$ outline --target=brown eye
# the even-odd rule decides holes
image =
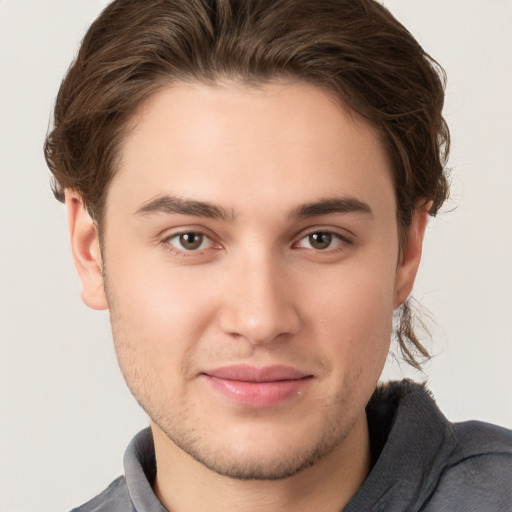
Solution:
[[[198,250],[201,246],[205,237],[202,233],[196,233],[192,232],[190,233],[184,233],[179,235],[179,243],[182,248],[188,251]]]
[[[331,233],[323,232],[319,232],[315,233],[311,233],[308,237],[308,241],[311,247],[315,249],[320,250],[329,248],[332,242],[333,237]]]
[[[184,256],[206,257],[207,253],[212,256],[211,250],[220,248],[220,245],[214,242],[209,236],[202,232],[198,231],[182,231],[169,236],[162,241],[167,250],[173,254]]]

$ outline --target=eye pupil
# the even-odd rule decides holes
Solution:
[[[188,250],[194,250],[200,247],[203,241],[203,235],[200,233],[185,233],[181,234],[179,240],[182,247]]]
[[[318,232],[320,233],[313,233],[309,235],[309,244],[316,249],[325,249],[329,247],[331,243],[332,239],[332,235],[329,233]]]

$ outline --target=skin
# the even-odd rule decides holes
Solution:
[[[393,312],[411,292],[419,262],[427,212],[420,208],[414,217],[406,246],[399,252],[395,196],[388,159],[376,133],[365,121],[341,108],[329,93],[307,84],[274,82],[256,87],[231,82],[214,86],[183,84],[163,89],[140,108],[121,152],[120,167],[109,188],[101,252],[96,228],[77,193],[66,192],[73,256],[83,284],[82,298],[89,307],[110,310],[113,334],[120,366],[131,391],[151,418],[158,466],[155,492],[170,511],[220,510],[339,511],[355,493],[370,471],[369,440],[364,408],[378,381],[389,348]],[[240,364],[258,368],[284,364],[308,376],[304,385],[276,404],[241,404],[217,390],[205,376],[213,369]]]

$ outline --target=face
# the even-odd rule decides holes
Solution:
[[[289,476],[346,445],[365,421],[364,409],[381,372],[389,346],[393,310],[409,293],[419,259],[414,248],[404,251],[404,261],[399,259],[395,196],[389,162],[374,130],[362,120],[342,109],[328,93],[309,85],[274,83],[253,87],[232,83],[216,86],[178,85],[162,90],[142,107],[122,149],[119,169],[108,191],[102,258],[99,254],[96,233],[88,227],[85,210],[78,205],[71,214],[76,258],[82,266],[83,298],[92,308],[109,307],[118,360],[130,390],[152,419],[154,430],[164,437],[171,451],[181,449],[218,473],[239,478],[280,478]]]

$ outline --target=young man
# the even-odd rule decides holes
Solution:
[[[446,198],[448,189],[444,168],[450,136],[442,116],[443,88],[440,70],[407,31],[378,3],[368,0],[167,0],[113,2],[91,27],[58,95],[54,127],[47,140],[46,157],[55,178],[55,195],[66,202],[74,257],[83,286],[82,299],[92,308],[109,310],[117,356],[128,387],[152,420],[150,428],[136,436],[125,454],[125,474],[80,510],[258,511],[453,510],[505,510],[512,504],[512,435],[504,429],[473,422],[453,426],[443,417],[424,388],[407,381],[376,387],[391,340],[394,310],[402,316],[395,332],[406,359],[414,365],[428,355],[412,330],[407,302],[418,268],[428,215],[435,215]]]

